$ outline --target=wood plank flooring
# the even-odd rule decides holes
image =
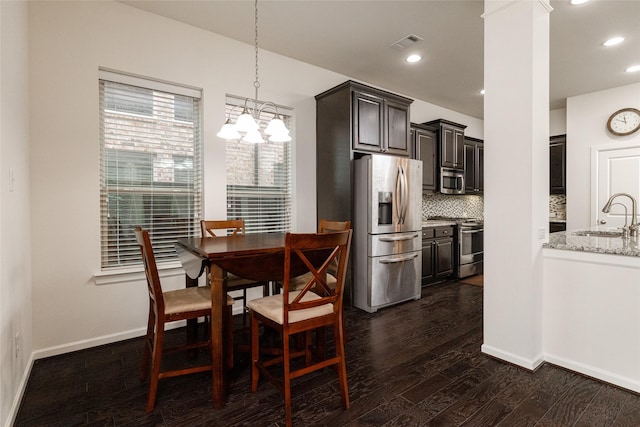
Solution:
[[[294,380],[293,421],[296,426],[640,426],[640,396],[547,364],[533,373],[488,357],[479,352],[482,341],[482,287],[455,283],[445,283],[423,288],[422,299],[387,308],[371,315],[356,309],[346,309],[347,337],[347,366],[351,408],[345,411],[341,408],[336,374],[328,369]],[[115,426],[284,426],[284,410],[282,395],[267,381],[260,381],[257,393],[251,393],[246,354],[238,354],[231,392],[225,409],[215,410],[211,405],[211,377],[207,373],[161,380],[155,410],[147,415],[144,410],[148,386],[138,382],[143,338],[129,340],[35,361],[15,426],[63,426],[86,425]],[[185,331],[178,329],[167,334],[175,340],[182,340]]]

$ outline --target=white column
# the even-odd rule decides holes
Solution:
[[[546,0],[485,0],[484,27],[484,107],[485,177],[484,207],[485,211],[484,286],[484,342],[481,351],[531,370],[542,362],[542,260],[541,245],[548,237],[549,151],[549,15],[551,8]]]

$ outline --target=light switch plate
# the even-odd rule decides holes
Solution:
[[[545,238],[546,234],[546,228],[544,227],[540,227],[538,230],[538,238],[539,240],[543,240]]]

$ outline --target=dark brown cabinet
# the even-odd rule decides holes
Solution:
[[[483,192],[484,188],[483,177],[484,177],[483,164],[483,141],[481,140],[469,137],[465,137],[464,146],[465,194],[478,194]]]
[[[440,159],[440,167],[456,169],[464,169],[464,130],[467,126],[445,120],[441,119],[422,124],[434,127],[437,131],[437,136],[439,144]]]
[[[413,143],[413,158],[423,161],[423,192],[435,192],[437,188],[437,156],[436,133],[432,128],[426,126],[415,124],[411,124],[411,140]]]
[[[353,150],[359,151],[390,154],[404,156],[409,156],[411,152],[409,140],[409,108],[410,102],[394,99],[389,96],[372,89],[367,90],[361,85],[353,83],[351,86],[353,102]]]
[[[557,136],[550,137],[550,194],[566,194],[566,135],[561,135]]]
[[[428,285],[445,280],[453,275],[454,261],[454,241],[453,239],[454,227],[448,226],[442,227],[427,227],[422,230],[423,235],[422,244],[422,285]]]
[[[316,143],[317,219],[321,218],[353,222],[353,193],[352,176],[353,160],[369,153],[380,153],[407,156],[411,155],[409,112],[411,99],[351,81],[347,81],[316,96]],[[345,287],[345,299],[347,304],[351,303],[353,290],[352,270],[347,275]]]

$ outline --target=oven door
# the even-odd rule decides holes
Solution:
[[[460,226],[459,241],[459,259],[460,265],[475,263],[483,260],[483,228],[480,226]]]

